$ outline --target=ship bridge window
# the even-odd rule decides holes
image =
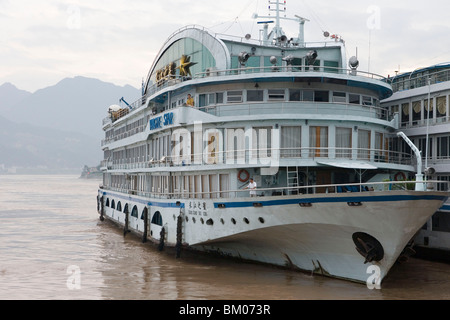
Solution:
[[[333,92],[333,102],[338,103],[346,103],[346,93],[344,92]]]
[[[304,90],[294,89],[290,89],[289,92],[289,101],[314,101],[314,91],[312,90]]]
[[[332,72],[336,73],[338,72],[339,62],[335,61],[324,61],[324,71],[327,72]]]
[[[268,97],[269,101],[278,100],[285,100],[285,90],[283,89],[270,89],[272,90],[268,90]]]
[[[289,101],[301,101],[301,90],[291,89],[289,91]]]
[[[163,224],[162,216],[160,212],[158,210],[153,216],[151,223],[157,225],[162,226]]]
[[[369,106],[373,105],[372,98],[369,96],[363,96],[362,99],[362,104],[365,106]]]
[[[310,90],[303,90],[302,93],[302,101],[314,101],[314,91]]]
[[[349,94],[349,103],[351,104],[355,104],[359,105],[361,104],[360,99],[360,95],[354,94]]]
[[[317,102],[329,102],[329,91],[315,91],[314,94],[314,101]]]
[[[239,103],[243,101],[243,91],[228,91],[227,94],[227,103]]]
[[[263,101],[264,97],[264,91],[262,90],[248,90],[247,93],[247,101],[252,102],[259,102]]]

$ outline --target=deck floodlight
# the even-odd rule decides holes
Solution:
[[[243,65],[247,62],[250,57],[250,55],[246,52],[241,52],[238,57],[239,63],[240,61],[241,65]]]
[[[309,52],[308,53],[306,56],[306,61],[308,65],[313,65],[316,60],[318,56],[318,54],[316,50],[313,50]]]
[[[357,69],[359,66],[359,62],[356,56],[352,56],[349,60],[349,64],[352,70],[353,69]]]

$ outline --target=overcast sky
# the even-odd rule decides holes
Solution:
[[[186,25],[200,25],[219,33],[229,33],[240,37],[250,32],[255,40],[259,38],[258,27],[252,17],[253,12],[268,16],[268,0],[231,0],[223,1],[201,0],[91,0],[87,1],[65,0],[0,0],[0,83],[11,82],[19,88],[33,92],[41,88],[52,85],[67,77],[82,76],[91,77],[121,85],[129,84],[138,88],[148,72],[157,53],[167,38],[176,30]],[[396,0],[367,1],[363,0],[287,0],[286,17],[302,16],[310,20],[306,25],[306,41],[322,41],[324,31],[339,35],[345,40],[348,58],[358,52],[360,69],[383,75],[394,75],[395,71],[408,72],[417,68],[450,61],[450,3],[446,0]],[[285,21],[282,27],[289,37],[296,37],[299,29],[295,22]]]

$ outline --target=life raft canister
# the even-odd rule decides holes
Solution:
[[[250,176],[249,172],[247,170],[243,169],[241,170],[240,170],[238,174],[238,178],[240,182],[247,182],[249,180]]]

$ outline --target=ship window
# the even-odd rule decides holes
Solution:
[[[253,128],[252,133],[252,155],[254,159],[263,159],[271,156],[272,134],[271,133],[272,127],[262,127],[260,128]]]
[[[372,102],[372,98],[368,96],[363,96],[362,99],[362,104],[365,106],[369,106],[373,105]]]
[[[424,106],[426,111],[428,111],[429,112],[425,112],[425,118],[425,119],[429,119],[433,118],[433,111],[434,105],[433,98],[431,98],[429,102],[428,99],[425,99],[424,102]],[[428,115],[426,115],[426,113],[428,113]]]
[[[369,160],[371,143],[370,145],[371,136],[371,132],[367,130],[359,130],[358,133],[358,149],[359,147],[358,155],[358,159]]]
[[[224,101],[224,93],[222,92],[218,93],[216,93],[216,97],[215,102],[218,104],[222,104]]]
[[[310,157],[328,157],[328,127],[310,127]]]
[[[438,117],[442,117],[446,115],[447,103],[447,98],[445,97],[437,97],[436,99],[437,115]]]
[[[296,158],[301,157],[301,126],[283,126],[281,129],[281,157],[286,158]]]
[[[290,89],[289,92],[289,101],[301,101],[301,90]]]
[[[413,114],[412,112],[413,117],[413,121],[419,121],[421,118],[421,101],[414,101],[412,104],[412,108]]]
[[[138,218],[138,210],[137,206],[134,206],[132,210],[131,215],[133,217]]]
[[[162,216],[160,212],[158,210],[153,216],[151,223],[157,225],[162,226],[163,224]]]
[[[112,200],[111,204],[111,208],[114,209],[115,209],[115,200]]]
[[[336,157],[339,158],[351,158],[352,152],[352,129],[350,128],[336,128]]]
[[[410,112],[409,107],[409,103],[404,103],[406,104],[402,104],[402,122],[404,123],[408,123],[409,121],[409,116]]]
[[[303,90],[302,93],[302,101],[314,101],[314,91],[310,90]]]
[[[206,96],[205,94],[201,94],[200,96],[199,94],[199,107],[205,107],[207,104],[206,100]]]
[[[359,104],[357,105],[361,104],[360,99],[360,95],[353,94],[349,94],[349,103],[352,104]]]
[[[122,206],[120,200],[117,204],[117,209],[118,211],[122,211]]]
[[[384,144],[384,137],[383,133],[376,132],[375,135],[375,159],[376,161],[380,161],[384,160],[383,154]]]
[[[324,71],[327,72],[332,72],[336,73],[338,72],[339,62],[335,61],[324,61]]]
[[[329,102],[329,91],[315,91],[314,94],[314,101],[317,102]]]
[[[110,203],[109,199],[108,197],[105,205],[107,207],[109,207]]]
[[[445,136],[446,137],[438,137],[438,145],[437,143],[438,151],[437,158],[440,159],[448,159],[450,156],[449,149],[450,151],[449,145],[449,141],[450,141],[449,137]]]
[[[333,102],[338,103],[346,103],[346,93],[344,92],[333,92]]]
[[[230,103],[239,103],[243,101],[242,96],[243,92],[241,91],[228,91],[227,94],[227,102]]]
[[[139,219],[144,220],[146,219],[146,215],[148,215],[148,209],[146,208],[144,208],[142,212],[141,217],[141,218]]]
[[[292,62],[292,67],[293,71],[301,71],[302,67],[302,62],[303,64],[302,60],[303,62],[302,58],[294,58]]]
[[[247,68],[255,68],[253,69],[247,69],[247,72],[260,72],[260,57],[258,56],[251,56],[248,60],[246,64]]]
[[[256,102],[263,101],[264,95],[264,91],[262,90],[248,90],[247,93],[247,101],[252,102]]]
[[[268,90],[268,99],[271,100],[284,100],[285,98],[285,90],[283,89],[270,89],[272,90]]]

